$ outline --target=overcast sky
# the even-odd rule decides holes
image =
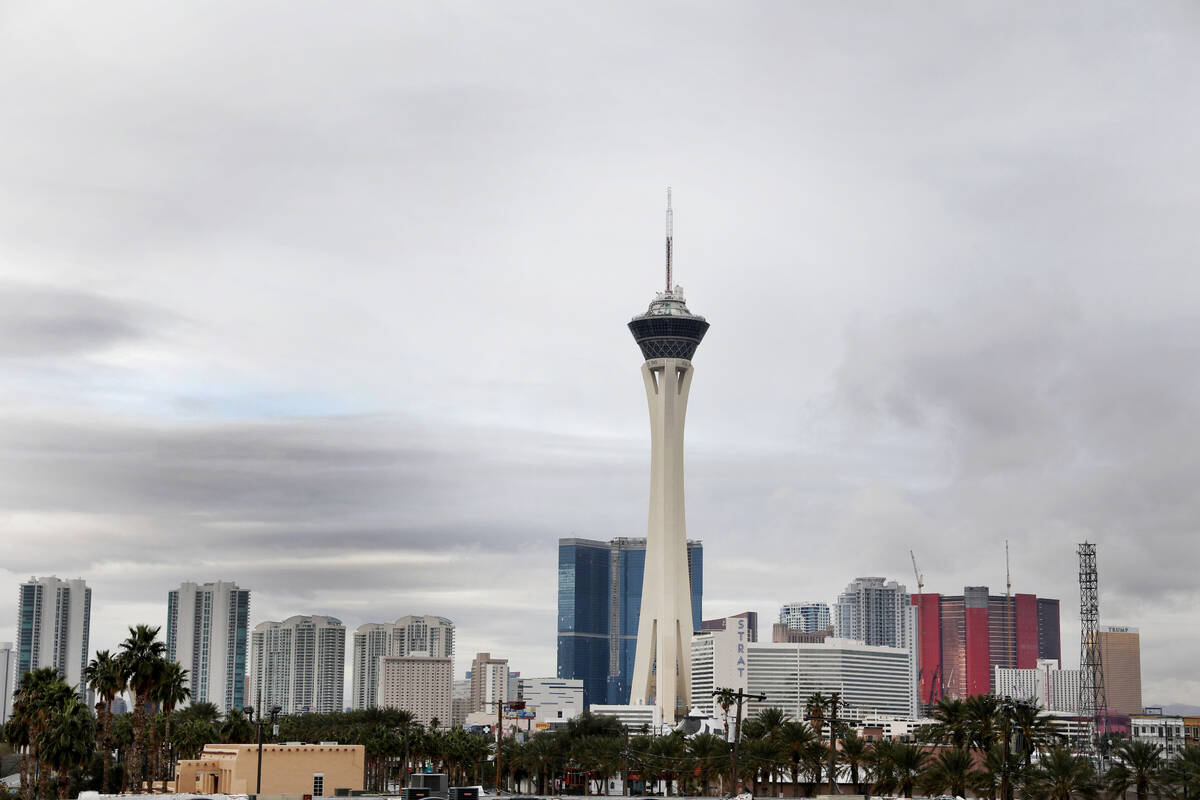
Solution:
[[[92,649],[115,647],[130,623],[165,624],[167,591],[182,581],[233,580],[252,591],[251,623],[319,612],[356,625],[430,612],[458,624],[458,674],[476,651],[493,651],[526,675],[554,675],[557,538],[645,535],[650,441],[638,350],[625,326],[661,286],[664,187],[674,186],[676,273],[692,308],[713,326],[698,352],[687,425],[688,534],[705,542],[705,617],[758,609],[766,635],[781,602],[833,599],[854,576],[885,575],[915,588],[908,550],[915,550],[929,591],[958,594],[966,584],[1005,588],[1004,540],[1010,541],[1014,591],[1061,598],[1064,662],[1078,663],[1077,542],[1098,542],[1102,623],[1140,626],[1146,703],[1199,702],[1200,336],[1200,7],[1191,2],[967,3],[73,3],[7,1],[0,19],[0,598],[31,575],[83,576],[94,589]],[[14,611],[0,615],[0,639],[14,639]]]

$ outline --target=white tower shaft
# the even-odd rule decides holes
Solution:
[[[672,722],[687,711],[689,704],[692,621],[685,518],[683,454],[685,415],[693,371],[690,361],[679,358],[648,359],[642,367],[651,424],[651,485],[644,576],[631,698],[632,703],[656,704],[661,707],[664,722]]]

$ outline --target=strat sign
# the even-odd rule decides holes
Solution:
[[[747,618],[742,617],[727,617],[724,629],[712,631],[715,687],[728,688],[745,691],[747,686],[749,631]]]
[[[739,680],[739,684],[744,687],[745,683],[746,669],[746,656],[747,634],[746,619],[739,616],[736,620],[737,646],[736,673]]]

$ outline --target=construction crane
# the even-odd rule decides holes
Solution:
[[[1005,545],[1006,579],[1006,593],[1005,610],[1006,618],[1005,629],[1008,665],[1014,669],[1018,667],[1013,640],[1013,614],[1011,588],[1011,573],[1009,557],[1009,543],[1006,538]]]
[[[919,570],[915,557],[914,551],[910,549],[910,556],[913,566],[915,579],[917,583],[918,619],[915,629],[919,639],[914,645],[914,650],[916,654],[918,670],[918,692],[924,676],[924,666],[921,662],[920,654],[919,637],[920,626],[924,623],[923,614],[923,576]],[[932,703],[933,687],[931,678],[931,685],[929,702]]]

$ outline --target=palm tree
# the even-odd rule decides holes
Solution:
[[[789,720],[789,715],[778,707],[768,707],[760,710],[754,719],[760,727],[763,736],[776,745],[776,750],[779,750],[779,736],[784,725]],[[768,791],[774,794],[773,786],[779,771],[773,762],[768,767]]]
[[[986,752],[1000,739],[999,732],[1001,725],[1007,724],[1007,717],[1001,714],[1001,701],[993,694],[981,694],[968,697],[964,705],[965,724],[969,735],[969,746],[982,752]]]
[[[752,794],[757,795],[759,778],[765,772],[768,776],[774,771],[776,762],[780,759],[780,746],[778,742],[765,736],[748,737],[744,744],[745,757],[740,763],[741,778],[749,778],[751,785],[750,790]]]
[[[113,700],[128,688],[127,680],[121,661],[107,650],[101,650],[96,652],[96,657],[92,659],[84,670],[83,676],[88,686],[92,688],[99,699],[98,708],[100,725],[98,743],[103,759],[102,790],[106,793],[111,791],[112,750],[110,736],[113,716],[112,711]]]
[[[558,749],[556,745],[561,737],[556,737],[551,734],[538,734],[529,742],[528,755],[530,765],[538,780],[537,794],[547,794],[546,784],[550,773],[556,770],[558,759]],[[647,745],[639,743],[632,748],[634,752],[644,752]]]
[[[143,784],[143,773],[147,752],[147,706],[151,701],[153,693],[163,673],[165,645],[156,639],[160,628],[144,625],[129,628],[129,636],[120,646],[120,660],[130,688],[134,695],[133,723],[134,739],[127,767],[126,784],[129,791],[141,792]]]
[[[216,704],[208,701],[198,701],[190,704],[184,708],[178,710],[175,715],[177,723],[189,719],[194,719],[214,725],[220,721],[221,712]]]
[[[134,743],[132,713],[114,715],[109,736],[109,746],[113,749],[114,761],[112,773],[112,783],[115,788],[114,793],[118,794],[124,791],[126,775],[125,766]]]
[[[886,794],[898,794],[909,798],[913,797],[913,790],[929,759],[929,755],[920,747],[912,744],[889,741],[882,741],[875,744],[872,756],[875,779],[874,792]]]
[[[718,688],[714,693],[714,703],[722,709],[723,719],[725,722],[726,736],[727,740],[734,731],[730,731],[728,723],[730,709],[736,705],[737,701],[737,692],[730,688]]]
[[[741,734],[740,705],[738,715],[735,719],[733,729],[730,729],[729,720],[729,710],[738,702],[738,693],[730,688],[718,688],[714,693],[714,703],[722,709],[726,739],[733,742],[730,754],[729,769],[729,793],[737,793],[737,777],[735,773]]]
[[[821,781],[822,773],[826,768],[828,763],[829,747],[817,739],[806,751],[803,761],[803,770],[811,779],[808,790],[808,794],[814,794]]]
[[[229,709],[219,727],[219,736],[222,743],[250,743],[255,737],[255,729],[254,725],[242,710],[236,707]]]
[[[1075,755],[1065,748],[1057,747],[1048,751],[1042,759],[1025,773],[1022,783],[1022,796],[1031,800],[1070,800],[1074,795],[1089,799],[1097,796],[1099,787],[1092,764],[1087,758]]]
[[[949,748],[939,753],[927,767],[921,777],[919,783],[924,792],[929,795],[947,794],[965,797],[976,776],[971,754],[968,750],[961,748]]]
[[[931,743],[946,743],[958,748],[968,747],[970,739],[967,720],[967,709],[962,699],[951,697],[941,697],[930,710],[929,715],[936,722],[921,731],[921,740]]]
[[[995,800],[1000,797],[1004,787],[1004,775],[1006,758],[1011,762],[1011,756],[1007,755],[1001,745],[995,745],[984,754],[980,766],[976,771],[972,779],[971,788],[976,796],[990,800]]]
[[[163,742],[169,745],[171,738],[171,715],[177,705],[187,701],[191,695],[188,685],[188,672],[178,662],[166,662],[160,680],[153,693],[153,698],[161,707],[164,718],[164,727]],[[167,773],[162,776],[162,792],[166,793]],[[173,765],[169,759],[166,772],[171,774]]]
[[[177,720],[172,732],[170,741],[176,758],[182,758],[186,759],[198,757],[204,745],[216,742],[219,738],[215,726],[200,719],[187,717]],[[183,716],[176,713],[176,717]]]
[[[394,726],[402,744],[401,786],[407,786],[410,772],[410,755],[415,734],[419,731],[419,726],[413,713],[408,710],[397,710],[393,720]]]
[[[807,763],[814,747],[820,747],[817,737],[813,732],[810,726],[802,722],[788,721],[781,728],[778,737],[783,750],[791,764],[791,777],[794,791],[798,789],[801,763]]]
[[[882,794],[890,792],[895,784],[892,753],[896,742],[889,740],[881,740],[873,743],[868,749],[866,756],[868,771],[871,783],[867,794]]]
[[[67,800],[70,794],[70,771],[90,761],[95,749],[95,720],[89,710],[74,693],[70,692],[62,697],[57,706],[48,709],[47,724],[38,736],[37,746],[40,759],[44,766],[53,769],[57,777],[58,800]]]
[[[1019,734],[1022,757],[1026,768],[1032,763],[1032,754],[1065,743],[1065,737],[1051,716],[1042,712],[1036,702],[1019,700],[1012,701],[1011,726],[1014,732]]]
[[[69,700],[75,697],[74,691],[63,681],[59,672],[50,666],[33,670],[24,674],[13,697],[13,709],[11,717],[5,728],[5,740],[22,750],[21,765],[21,784],[24,800],[33,800],[37,789],[33,781],[34,765],[40,765],[40,782],[45,790],[39,793],[48,795],[49,782],[51,771],[44,763],[40,747],[45,743],[44,735],[51,723],[51,716]]]
[[[841,751],[840,755],[843,762],[848,767],[850,780],[853,785],[855,794],[863,794],[860,779],[860,769],[867,761],[867,742],[857,735],[853,729],[847,731],[842,741]]]
[[[1179,754],[1168,762],[1162,771],[1160,789],[1163,794],[1171,800],[1200,800],[1200,747],[1188,746]]]
[[[700,783],[701,794],[707,797],[712,779],[718,772],[721,764],[729,752],[728,743],[720,737],[710,733],[702,733],[696,735],[686,742],[686,748],[689,756],[695,764],[695,770]]]
[[[1129,788],[1135,788],[1137,800],[1146,800],[1151,789],[1158,790],[1159,774],[1163,765],[1163,748],[1159,745],[1144,741],[1127,740],[1119,743],[1114,750],[1113,754],[1118,763],[1106,775],[1110,793],[1114,797],[1122,799]]]
[[[830,706],[830,699],[825,697],[822,693],[818,692],[811,695],[806,702],[805,707],[805,715],[811,722],[818,741],[823,741],[824,718],[826,711]]]
[[[686,755],[685,747],[681,735],[674,734],[653,738],[650,749],[650,753],[656,776],[665,781],[664,795],[671,795],[671,786],[679,771],[679,766]]]

